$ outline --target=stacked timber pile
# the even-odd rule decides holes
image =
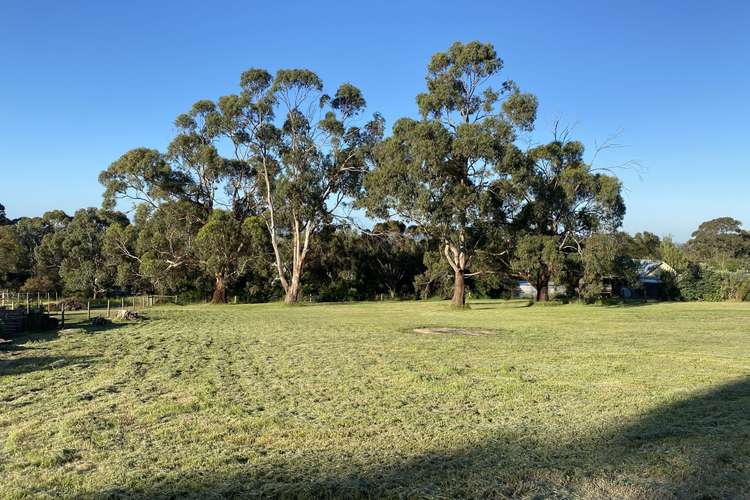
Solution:
[[[58,325],[58,319],[52,318],[45,312],[40,310],[31,310],[27,313],[24,308],[17,308],[15,309],[0,309],[0,337],[5,338],[12,337],[26,331],[45,331],[57,329]]]
[[[9,337],[21,333],[24,329],[25,314],[23,309],[0,309],[0,333],[5,337]]]

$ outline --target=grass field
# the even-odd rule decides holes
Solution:
[[[147,321],[96,330],[76,329],[22,338],[0,354],[0,497],[152,498],[273,496],[280,497],[501,497],[750,498],[750,304],[671,303],[613,307],[571,305],[526,307],[522,302],[473,302],[471,311],[455,312],[442,303],[372,303],[286,307],[280,305],[165,307],[151,310]],[[475,327],[497,331],[496,335],[437,335],[413,333],[414,327]]]

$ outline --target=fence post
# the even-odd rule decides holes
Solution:
[[[110,300],[108,297],[107,302],[107,318],[110,318]]]
[[[87,301],[87,318],[90,322],[91,318],[91,314],[90,301],[91,300]]]
[[[65,308],[64,304],[62,305],[61,306],[61,323],[60,328],[61,330],[64,329],[65,323]]]

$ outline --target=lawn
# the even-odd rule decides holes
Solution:
[[[98,330],[76,329],[22,338],[0,352],[0,497],[153,498],[270,496],[275,497],[583,497],[588,498],[747,497],[750,493],[750,304],[671,303],[613,307],[568,305],[526,307],[522,302],[474,301],[471,311],[455,311],[438,302],[367,303],[286,307],[281,305],[175,306],[151,309],[148,320]],[[413,332],[418,327],[474,327],[495,332],[482,335],[438,335]]]

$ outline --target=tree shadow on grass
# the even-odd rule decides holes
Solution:
[[[510,300],[497,301],[477,300],[472,300],[468,302],[469,310],[483,310],[506,309],[526,308],[534,305],[533,301],[526,299],[514,299]]]
[[[95,358],[92,356],[19,356],[10,358],[0,358],[0,377],[18,375],[45,370],[61,368],[73,365],[89,366]]]
[[[750,493],[750,378],[729,383],[657,409],[631,422],[591,438],[555,446],[544,445],[527,435],[496,434],[485,439],[481,446],[423,455],[395,464],[370,464],[357,470],[332,474],[301,463],[250,465],[228,467],[232,474],[204,470],[164,476],[153,483],[113,489],[93,494],[91,498],[239,498],[260,497],[283,498],[514,498],[522,497],[647,498],[747,498]]]

